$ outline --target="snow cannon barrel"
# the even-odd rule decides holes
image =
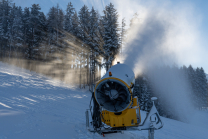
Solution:
[[[94,92],[94,95],[97,102],[102,108],[108,111],[116,113],[124,111],[126,109],[131,106],[132,103],[133,105],[133,99],[132,97],[133,93],[133,89],[135,82],[135,77],[134,73],[127,65],[118,63],[110,68],[107,72],[96,85]]]

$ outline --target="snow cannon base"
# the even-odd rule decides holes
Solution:
[[[86,112],[86,125],[87,129],[91,132],[96,132],[100,134],[109,133],[113,133],[118,132],[122,133],[125,131],[145,130],[149,130],[149,139],[154,139],[154,131],[163,127],[163,123],[162,122],[159,114],[155,106],[154,102],[157,98],[153,97],[152,99],[153,105],[149,113],[147,114],[145,119],[141,125],[141,121],[140,110],[138,101],[137,97],[133,95],[133,91],[135,82],[135,77],[134,73],[127,65],[123,64],[117,64],[110,68],[109,70],[96,85],[94,91],[92,91],[92,96],[90,104],[90,108]]]

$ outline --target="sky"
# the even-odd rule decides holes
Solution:
[[[189,66],[190,63],[194,68],[199,67],[203,67],[206,73],[208,73],[208,61],[207,63],[208,55],[207,56],[208,48],[208,38],[207,40],[208,32],[208,0],[118,0],[70,0],[77,11],[85,4],[89,7],[89,10],[93,5],[101,14],[105,6],[112,2],[117,10],[119,15],[119,21],[125,17],[128,26],[130,20],[134,13],[138,13],[140,18],[145,20],[146,13],[152,13],[156,12],[161,13],[160,18],[171,16],[177,20],[170,22],[170,24],[177,24],[176,30],[170,30],[173,32],[179,31],[175,35],[181,38],[177,38],[177,42],[173,42],[182,48],[177,47],[178,51],[173,52],[178,54],[176,54],[179,66],[183,65]],[[40,5],[43,12],[47,14],[50,8],[59,4],[59,7],[65,10],[67,3],[71,2],[68,0],[13,0],[14,4],[15,2],[17,6],[27,7],[31,7],[31,5],[35,3]],[[163,13],[168,13],[166,15]]]

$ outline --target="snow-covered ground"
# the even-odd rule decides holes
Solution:
[[[75,87],[68,85],[62,83],[26,70],[5,64],[0,63],[0,135],[0,139],[74,139],[72,138],[79,139],[103,138],[102,136],[88,132],[85,127],[85,110],[89,107],[89,103],[91,95],[87,90],[80,90]],[[189,124],[165,118],[162,119],[165,125],[162,129],[155,132],[155,139],[208,139],[208,111],[199,113],[199,118],[204,118],[203,122],[203,126]],[[105,138],[114,139],[147,139],[147,131],[129,131],[122,134],[118,133],[112,134],[106,134]],[[144,118],[145,113],[141,112]]]

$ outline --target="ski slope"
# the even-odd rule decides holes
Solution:
[[[0,63],[0,135],[0,139],[93,139],[99,139],[103,138],[102,136],[88,132],[85,127],[85,110],[89,107],[89,103],[91,96],[90,92],[86,90],[81,90],[74,87],[51,79],[27,70],[2,63]],[[184,123],[166,118],[162,118],[164,125],[162,129],[155,132],[155,139],[208,139],[208,120],[206,119],[208,116],[208,111],[200,113],[199,117],[205,118],[204,125],[200,126]],[[122,134],[118,133],[110,134],[106,134],[104,138],[114,139],[147,139],[147,131],[129,131]],[[142,112],[142,118],[144,118],[145,112]]]

